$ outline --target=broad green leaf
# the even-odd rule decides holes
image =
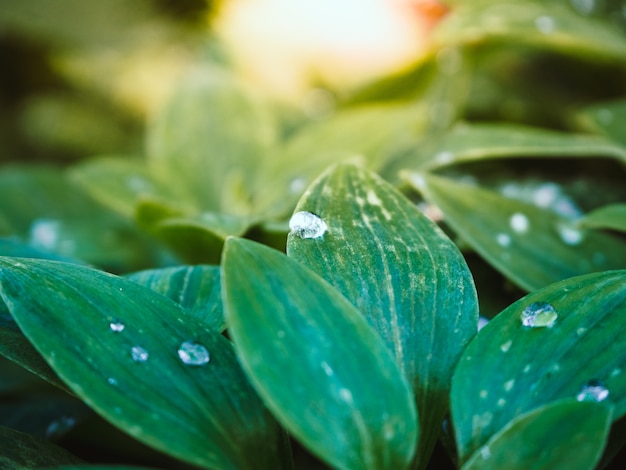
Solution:
[[[303,191],[313,180],[330,165],[338,162],[359,160],[366,166],[375,170],[380,168],[399,146],[410,140],[424,130],[427,122],[427,116],[424,108],[416,105],[379,105],[350,109],[339,112],[326,120],[305,126],[289,140],[279,154],[261,169],[255,195],[255,207],[260,211],[269,211],[273,214],[286,215],[292,210]]]
[[[170,188],[183,201],[193,204],[200,210],[218,211],[232,213],[234,208],[224,205],[225,196],[232,203],[233,194],[228,194],[234,181],[238,181],[248,188],[255,176],[260,162],[275,144],[278,132],[278,126],[272,111],[265,102],[242,85],[236,78],[225,71],[207,67],[198,67],[190,72],[179,84],[169,102],[150,124],[148,131],[148,166],[158,180],[170,181]],[[239,200],[243,208],[239,213],[245,210],[246,200]]]
[[[626,61],[626,45],[623,32],[607,22],[582,17],[565,6],[556,2],[547,3],[536,0],[520,0],[513,2],[493,2],[493,0],[476,0],[464,3],[451,11],[439,24],[433,35],[433,46],[438,47],[450,45],[473,44],[500,41],[507,41],[536,46],[546,50],[553,50],[600,60]]]
[[[23,470],[26,468],[34,468],[64,464],[77,464],[82,463],[82,460],[63,449],[55,445],[36,438],[30,435],[13,430],[0,425],[0,467],[4,470]]]
[[[626,267],[626,244],[618,238],[611,235],[577,227],[575,221],[534,205],[507,198],[489,190],[429,174],[406,173],[405,177],[431,203],[435,204],[445,215],[445,220],[457,234],[499,271],[522,288],[531,291],[562,279],[586,273]]]
[[[496,158],[537,157],[598,157],[603,156],[626,160],[626,150],[601,137],[579,134],[564,133],[526,126],[505,124],[459,124],[448,132],[436,137],[424,141],[399,159],[393,166],[398,169],[429,169],[464,162]]]
[[[287,254],[310,268],[334,286],[353,303],[380,335],[413,388],[420,417],[421,438],[417,456],[420,465],[425,465],[439,433],[442,420],[448,406],[448,392],[453,368],[465,346],[476,332],[478,309],[476,294],[471,275],[461,254],[451,240],[416,208],[414,204],[374,173],[349,165],[338,165],[321,176],[306,192],[295,210],[318,214],[328,227],[328,231],[318,239],[304,238],[296,231],[288,235]]]
[[[282,432],[247,382],[239,366],[231,343],[218,333],[189,315],[173,301],[131,281],[85,267],[50,261],[2,258],[0,262],[1,295],[23,332],[70,388],[94,410],[136,438],[168,454],[200,466],[226,468],[281,468],[283,464],[281,453],[283,441]]]
[[[546,405],[515,418],[489,440],[485,445],[475,452],[464,466],[463,470],[515,470],[540,469],[549,470],[560,468],[571,470],[590,470],[595,468],[602,454],[610,428],[612,411],[611,407],[591,402],[579,402],[573,399],[567,399]]]
[[[156,181],[155,177],[150,173],[147,163],[131,157],[101,157],[97,159],[91,159],[74,166],[69,171],[69,177],[95,199],[105,206],[129,218],[134,216],[137,201],[148,196],[173,199],[166,184]]]
[[[626,204],[613,204],[599,208],[584,216],[579,222],[581,226],[585,227],[616,230],[617,231],[626,232]]]
[[[221,296],[221,279],[219,266],[180,266],[170,268],[154,269],[128,274],[126,278],[145,286],[156,292],[173,300],[189,311],[192,315],[210,327],[220,332],[225,329],[225,324]]]
[[[359,313],[341,294],[310,270],[277,251],[248,240],[230,238],[226,243],[223,260],[223,294],[229,331],[234,340],[242,366],[267,405],[290,432],[315,454],[333,467],[349,469],[405,469],[412,459],[417,433],[416,412],[409,386],[383,343]]]
[[[577,122],[585,129],[602,134],[622,145],[626,147],[626,100],[622,100],[597,104],[583,109],[576,117]]]
[[[565,280],[536,291],[509,306],[486,325],[470,343],[460,360],[453,376],[450,403],[460,460],[465,461],[515,417],[562,398],[602,401],[615,406],[613,419],[618,419],[626,413],[626,374],[623,370],[626,359],[626,331],[622,328],[626,309],[626,270],[590,274]]]

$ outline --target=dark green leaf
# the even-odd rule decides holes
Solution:
[[[579,402],[573,399],[567,399],[546,405],[515,418],[474,454],[463,467],[463,470],[526,470],[530,468],[538,470],[551,470],[557,468],[572,470],[589,470],[594,469],[602,454],[610,427],[612,411],[611,407],[591,402]]]
[[[612,204],[595,210],[583,217],[579,222],[581,226],[585,227],[616,230],[617,231],[626,232],[626,204]]]
[[[251,241],[230,238],[226,244],[223,261],[223,293],[228,324],[244,369],[267,404],[287,429],[321,459],[338,468],[363,469],[406,468],[413,455],[417,432],[416,412],[409,386],[383,343],[359,313],[341,294],[310,270],[277,251]]]
[[[81,459],[71,454],[65,450],[53,444],[38,439],[26,434],[1,426],[0,427],[0,467],[4,470],[22,470],[25,468],[36,468],[64,464],[77,464],[82,463]]]
[[[448,405],[448,392],[453,368],[466,344],[476,332],[478,309],[476,294],[470,272],[459,250],[434,223],[429,220],[405,197],[374,173],[349,165],[338,165],[323,175],[310,187],[298,204],[296,210],[317,214],[328,225],[328,231],[319,239],[303,238],[296,231],[289,235],[287,253],[326,279],[354,304],[381,336],[413,388],[420,413],[421,438],[417,458],[421,465],[425,465],[439,433],[440,425]]]
[[[176,303],[136,283],[88,268],[58,262],[2,258],[0,264],[2,297],[24,333],[73,391],[91,407],[114,424],[140,440],[171,455],[202,466],[226,468],[281,468],[282,432],[248,384],[239,366],[230,341],[189,315]],[[186,350],[192,357],[185,362]]]
[[[612,235],[583,229],[577,226],[575,221],[534,205],[510,199],[485,189],[428,174],[405,174],[406,178],[420,190],[428,201],[436,205],[445,214],[445,221],[468,243],[492,265],[519,286],[530,291],[569,277],[585,273],[626,267],[626,243]]]
[[[526,296],[503,311],[487,324],[470,343],[460,360],[453,377],[451,395],[451,408],[460,458],[465,461],[515,417],[562,398],[593,399],[615,405],[613,420],[626,414],[626,374],[623,370],[626,359],[626,332],[622,326],[626,312],[626,271],[610,271],[571,278],[551,285]],[[529,313],[537,313],[537,317],[531,317],[523,321]],[[585,393],[585,386],[594,386]]]
[[[225,324],[221,296],[220,266],[179,266],[168,268],[147,270],[126,275],[125,277],[175,301],[190,312],[194,316],[210,327],[220,332],[225,329]]]

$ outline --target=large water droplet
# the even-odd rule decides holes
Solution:
[[[558,318],[558,314],[551,304],[543,302],[537,302],[529,305],[524,309],[521,315],[522,325],[529,327],[552,327]]]
[[[508,235],[504,233],[498,233],[496,236],[496,240],[499,245],[503,247],[507,247],[510,246],[511,242],[511,237]]]
[[[579,401],[591,401],[600,402],[606,399],[609,395],[609,391],[600,380],[592,380],[583,385],[583,386],[578,394],[577,393],[576,399]]]
[[[538,31],[544,34],[549,34],[555,31],[555,23],[554,19],[548,16],[540,16],[535,19],[535,25]]]
[[[524,233],[528,231],[529,227],[529,222],[528,218],[525,214],[517,212],[512,215],[509,220],[510,226],[513,231],[517,233]]]
[[[147,350],[140,346],[136,345],[131,348],[131,355],[132,359],[136,362],[144,362],[148,360],[149,356],[149,354]]]
[[[51,219],[37,219],[32,224],[30,228],[29,239],[30,244],[46,250],[53,250],[58,247],[60,240],[61,223],[59,220]]]
[[[307,239],[311,238],[316,239],[322,237],[328,229],[327,224],[318,216],[310,212],[301,211],[294,214],[289,221],[289,227],[292,233],[301,238]]]
[[[112,332],[117,332],[117,333],[121,332],[125,329],[125,325],[121,322],[118,320],[114,320],[110,322],[109,326]]]
[[[570,225],[564,224],[558,225],[558,231],[561,238],[564,243],[571,246],[575,246],[580,244],[583,241],[584,235],[582,231]]]
[[[192,341],[185,341],[180,346],[178,350],[178,356],[182,362],[188,365],[193,365],[197,366],[207,364],[210,360],[210,355],[206,347],[199,343]]]

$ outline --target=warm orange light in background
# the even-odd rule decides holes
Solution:
[[[285,97],[298,97],[312,85],[323,84],[341,88],[355,86],[398,69],[410,62],[417,60],[424,51],[425,36],[432,23],[444,13],[444,6],[433,0],[231,0],[225,3],[216,23],[217,33],[229,49],[237,66],[245,76]]]

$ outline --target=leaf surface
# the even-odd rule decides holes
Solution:
[[[318,239],[303,238],[293,231],[288,237],[287,254],[310,268],[334,286],[353,303],[380,335],[413,388],[420,417],[421,438],[417,457],[422,465],[426,464],[440,429],[440,425],[448,405],[448,392],[453,368],[465,346],[476,332],[478,309],[476,294],[470,272],[461,254],[451,240],[407,199],[394,188],[372,172],[350,165],[338,165],[315,181],[298,203],[296,210],[317,214],[328,225],[328,231]]]
[[[431,203],[437,206],[443,213],[446,221],[464,240],[493,266],[516,284],[529,291],[543,287],[562,279],[586,273],[626,267],[626,244],[618,238],[611,235],[581,228],[571,219],[531,204],[507,198],[495,192],[471,185],[429,174],[406,173],[405,177]]]
[[[515,417],[562,398],[576,398],[580,400],[602,401],[614,406],[614,420],[626,414],[626,374],[623,370],[626,359],[626,332],[622,326],[626,312],[626,271],[609,271],[571,278],[551,285],[526,296],[505,309],[487,324],[469,344],[459,362],[452,379],[451,409],[460,459],[464,462]],[[522,321],[530,311],[539,314],[532,323]]]
[[[626,204],[612,204],[597,209],[586,215],[579,221],[579,224],[584,227],[598,228],[603,229],[610,229],[623,232],[626,232]]]
[[[498,470],[506,468],[512,470],[567,468],[573,470],[592,470],[600,459],[610,429],[612,408],[591,402],[579,402],[571,398],[546,405],[517,417],[491,438],[487,444],[479,449],[461,469],[466,470]]]
[[[50,261],[0,258],[1,295],[23,332],[67,385],[92,408],[111,422],[136,438],[166,453],[200,466],[227,468],[282,468],[284,454],[282,432],[249,385],[239,366],[231,343],[218,333],[189,315],[173,301],[131,281],[85,267]]]
[[[278,251],[248,240],[230,238],[226,243],[223,262],[223,295],[229,328],[244,369],[267,405],[289,431],[315,454],[332,466],[349,469],[406,468],[412,458],[417,434],[416,412],[409,386],[380,339],[354,307],[337,291],[311,271]]]

